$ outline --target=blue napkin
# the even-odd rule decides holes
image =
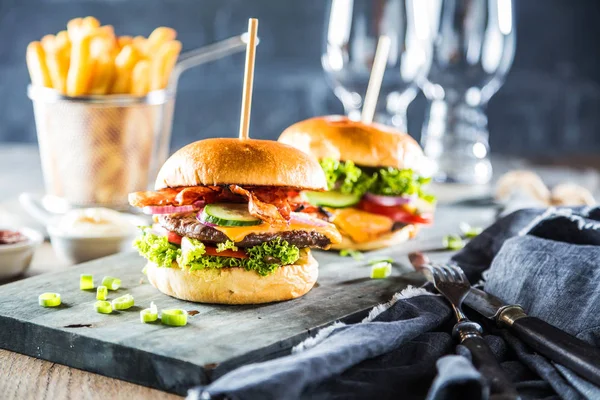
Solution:
[[[434,296],[422,289],[410,288],[394,296],[388,303],[375,308],[363,322],[350,325],[336,323],[296,347],[290,355],[273,360],[244,366],[225,375],[209,385],[190,390],[188,399],[207,399],[225,396],[232,399],[331,399],[397,398],[439,400],[466,398],[476,400],[489,398],[489,388],[469,361],[464,348],[456,345],[449,333],[454,322],[449,308],[441,297]],[[590,343],[600,346],[600,209],[578,208],[574,209],[520,210],[500,220],[470,242],[454,259],[465,271],[473,283],[485,277],[485,290],[508,302],[521,304],[529,314],[541,318]],[[555,364],[535,353],[510,333],[486,324],[486,340],[515,384],[523,399],[600,399],[600,389],[563,367]]]

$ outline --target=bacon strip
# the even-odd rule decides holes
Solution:
[[[260,196],[255,193],[236,185],[229,185],[229,189],[234,193],[236,193],[246,198],[249,203],[249,210],[250,214],[272,225],[287,224],[290,218],[290,213],[291,211],[289,206],[286,202],[287,210],[285,207],[281,207],[283,202],[279,199],[275,199],[279,203],[280,207],[263,201],[268,196],[262,192]]]

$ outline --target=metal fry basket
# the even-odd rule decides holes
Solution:
[[[127,196],[130,192],[147,188],[151,179],[168,156],[174,106],[174,93],[167,90],[153,92],[145,97],[115,95],[68,98],[49,88],[29,86],[28,93],[33,103],[42,167],[47,194],[62,198],[74,207],[101,206],[119,209],[127,208]]]
[[[192,67],[216,60],[245,49],[247,40],[243,34],[182,54],[174,69],[166,89],[152,92],[144,97],[117,95],[66,97],[51,88],[28,86],[28,96],[32,100],[45,185],[47,194],[65,200],[69,206],[76,207],[102,206],[117,209],[126,209],[128,193],[146,189],[152,184],[160,167],[168,158],[177,83],[181,73]]]

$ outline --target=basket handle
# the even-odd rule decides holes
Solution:
[[[169,81],[169,89],[174,90],[177,86],[179,78],[182,73],[190,68],[197,66],[223,58],[229,55],[244,51],[247,45],[248,38],[247,32],[200,48],[183,53],[179,58],[177,63],[174,68]]]

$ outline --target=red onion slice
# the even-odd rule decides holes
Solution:
[[[411,203],[415,200],[415,196],[394,196],[378,195],[367,192],[363,197],[368,200],[379,205],[386,206],[395,206],[407,204]]]
[[[191,212],[196,210],[199,208],[194,205],[186,205],[182,206],[147,206],[142,208],[142,212],[146,214],[154,215],[163,214],[170,214]]]
[[[213,227],[215,227],[219,225],[215,224],[205,221],[203,217],[203,212],[204,208],[202,208],[196,215],[196,219],[202,224],[206,226]]]
[[[290,218],[290,220],[307,224],[320,227],[324,227],[329,225],[329,223],[321,220],[319,219],[306,214],[294,212],[292,212]]]

